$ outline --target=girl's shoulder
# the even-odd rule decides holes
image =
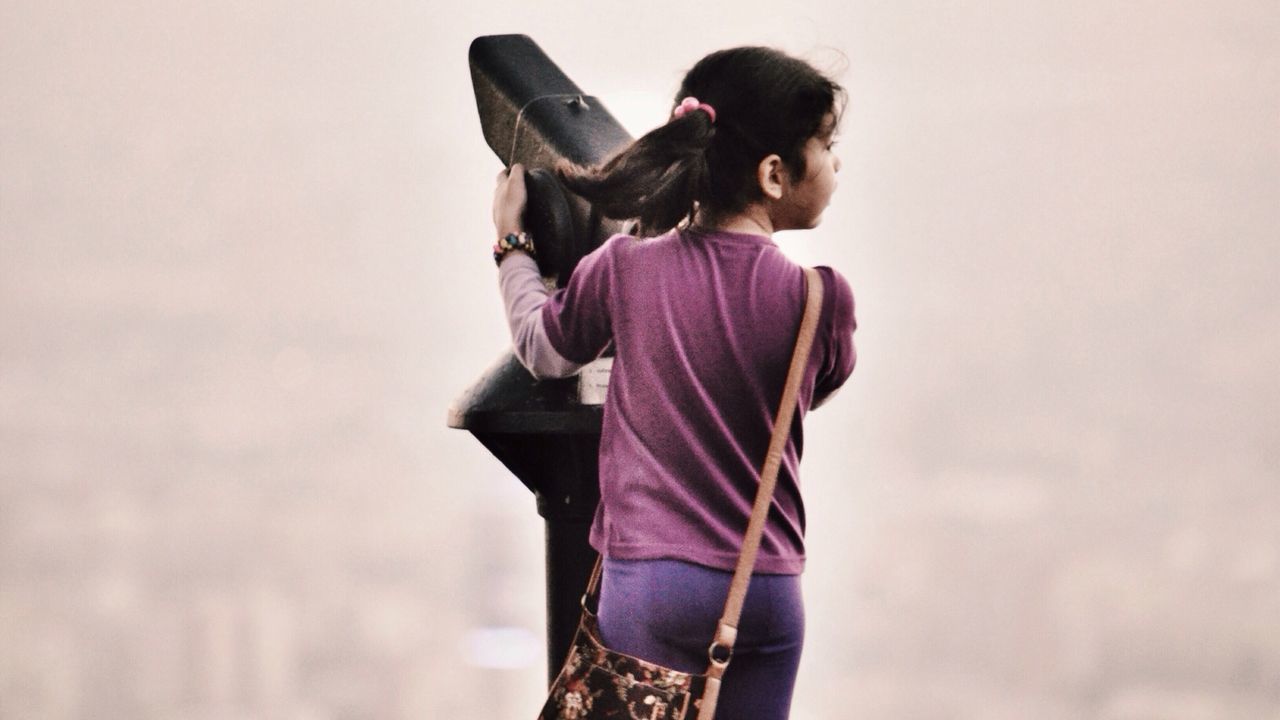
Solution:
[[[615,233],[590,254],[602,256],[611,265],[616,267],[621,264],[648,263],[660,256],[679,251],[680,238],[674,232],[656,236],[646,237],[623,233]]]
[[[619,251],[634,251],[641,248],[661,246],[680,241],[680,235],[675,229],[662,234],[653,236],[644,236],[620,232],[613,235],[604,244],[613,246]]]
[[[641,247],[653,242],[660,238],[646,238],[619,232],[612,235],[590,254],[598,254],[615,256],[632,252]]]
[[[824,283],[832,285],[836,291],[843,294],[852,295],[851,285],[845,276],[836,269],[827,265],[814,265],[814,269],[818,271],[823,277]]]
[[[636,253],[654,240],[647,239],[624,233],[615,233],[578,261],[573,271],[573,277],[593,277],[598,282],[613,284],[620,277],[629,273],[637,264]]]
[[[851,332],[856,328],[855,309],[855,303],[852,287],[844,275],[834,268],[824,265],[814,266],[823,278],[824,287],[823,316],[829,319],[836,330]]]

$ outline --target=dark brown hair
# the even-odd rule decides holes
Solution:
[[[839,121],[845,96],[843,88],[805,62],[774,49],[762,47],[741,47],[717,51],[703,58],[686,74],[672,107],[690,95],[715,108],[716,120],[704,111],[690,111],[645,134],[601,166],[592,169],[565,165],[558,169],[562,181],[571,190],[587,199],[605,216],[617,219],[639,219],[641,233],[652,235],[663,232],[692,217],[698,206],[713,215],[734,214],[762,196],[756,177],[759,161],[776,152],[793,174],[804,178],[806,171],[803,149],[808,139],[828,129],[823,122],[830,113]]]

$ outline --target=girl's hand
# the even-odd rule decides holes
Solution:
[[[523,166],[514,162],[509,171],[505,170],[498,174],[493,203],[493,220],[499,237],[504,237],[508,234],[524,232],[522,217],[527,201],[527,196]]]

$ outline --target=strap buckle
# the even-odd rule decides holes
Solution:
[[[732,659],[734,646],[737,638],[737,628],[722,618],[718,625],[717,630],[708,649],[708,656],[712,666],[722,672]]]
[[[726,668],[731,660],[733,655],[733,650],[732,646],[722,644],[717,640],[713,640],[708,649],[708,658],[712,664],[721,669]]]

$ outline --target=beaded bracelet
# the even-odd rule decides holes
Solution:
[[[522,251],[535,258],[536,256],[533,240],[529,234],[525,232],[510,233],[499,239],[493,248],[494,263],[500,265],[503,258],[512,251]]]

